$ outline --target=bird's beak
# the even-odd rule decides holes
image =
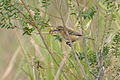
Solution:
[[[59,31],[55,29],[55,30],[52,31]]]
[[[53,32],[57,31],[55,28],[54,30],[50,30],[49,33],[53,33]]]

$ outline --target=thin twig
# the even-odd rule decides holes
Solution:
[[[22,14],[30,24],[34,25],[39,33],[40,36],[46,48],[50,54],[55,62],[59,66],[59,65],[56,59],[55,58],[50,50],[40,30],[39,29],[35,21],[34,21],[34,18],[32,17],[32,15],[31,15],[31,18],[32,18],[33,22],[28,18],[20,10],[10,3],[8,0],[6,0],[11,6],[14,7],[19,13]],[[65,78],[68,80],[67,75],[64,73]],[[29,14],[31,14],[30,11],[27,8],[26,6],[23,6],[26,7],[27,11],[29,11]],[[23,2],[23,1],[22,1]],[[25,4],[24,4],[25,5]],[[63,71],[63,70],[62,71]]]
[[[56,75],[54,79],[55,80],[57,80],[59,77],[60,72],[62,69],[69,55],[69,53],[66,53],[63,60],[62,61],[58,70],[57,71]]]
[[[93,73],[93,72],[89,70],[90,73],[96,78],[97,78],[97,75]]]
[[[38,26],[37,25],[37,24],[34,19],[31,13],[27,7],[26,6],[24,2],[22,1],[24,0],[21,0],[26,10],[27,10],[31,17],[33,21],[33,23],[35,27],[39,33],[40,36],[45,46],[52,57],[58,66],[59,66],[59,65],[53,54],[49,48],[47,43],[44,38]],[[65,78],[68,79],[66,74],[64,74]]]
[[[82,20],[82,16],[80,16],[80,22],[82,30],[82,35],[83,35],[82,39],[83,45],[83,50],[85,54],[85,59],[87,63],[89,70],[90,73],[95,77],[97,77],[92,71],[90,66],[89,63],[87,55],[87,51],[85,47],[85,41],[84,34],[83,30],[84,32]],[[80,9],[80,6],[78,0],[76,0],[77,5],[79,10],[79,15],[81,11]],[[83,8],[84,8],[84,7],[83,6]],[[93,39],[92,38],[92,40],[93,40]]]
[[[101,75],[101,80],[104,79],[102,77],[104,76],[101,74],[103,70],[102,67],[103,69],[103,64],[104,58],[103,53],[103,49],[107,38],[109,29],[111,25],[112,21],[112,16],[114,8],[113,6],[112,9],[110,16],[108,20],[109,20],[109,23],[105,33],[105,37],[103,41],[102,46],[100,50],[100,55],[101,61],[99,62],[101,62],[100,66],[100,70],[98,74],[98,79],[99,79]],[[113,4],[115,7],[115,0],[113,0],[114,4]],[[102,70],[101,71],[101,69],[102,69]]]
[[[100,68],[100,59],[99,59],[99,55],[98,55],[99,6],[96,6],[97,7],[97,22],[96,22],[96,39],[95,39],[95,53],[96,53],[96,57],[98,62],[98,66]],[[98,2],[97,2],[98,3]],[[99,5],[99,4],[98,5]]]
[[[27,19],[29,23],[33,24],[32,20],[31,20],[24,14],[17,8],[7,0],[6,0],[8,3],[10,5],[14,8],[21,14],[25,17],[23,18],[26,18]]]
[[[96,79],[97,75],[93,73],[89,64],[89,63],[86,52],[85,43],[84,34],[83,29],[84,31],[82,21],[82,16],[80,16],[80,20],[82,31],[83,38],[82,36],[83,45],[85,54],[85,59],[86,59],[89,70],[89,71]],[[78,0],[76,0],[77,5],[79,10],[79,12],[81,12],[82,9],[83,11],[84,7],[80,10],[80,6]],[[90,0],[89,0],[86,5],[87,5]],[[92,38],[92,40],[93,40],[93,39]],[[79,13],[79,14],[80,14],[80,13]]]
[[[19,13],[23,15],[23,16],[29,23],[34,25],[33,21],[29,19],[26,15],[17,8],[7,0],[5,1],[9,2],[7,3],[16,9]],[[36,23],[39,25],[45,26],[54,27],[54,26],[43,24]],[[33,17],[32,19],[34,19]],[[30,12],[30,11],[29,10],[29,12]],[[18,15],[17,14],[17,16],[18,16]],[[19,15],[19,17],[20,17],[20,16]]]
[[[31,13],[27,8],[24,2],[22,1],[24,0],[21,0],[25,8],[26,8],[30,15],[34,23],[34,25],[38,31],[40,36],[43,41],[43,43],[44,43],[46,48],[47,48],[48,51],[51,55],[57,64],[58,64],[52,53],[49,48],[46,42],[47,41],[45,41],[43,36],[36,23]]]
[[[103,69],[101,66],[97,77],[96,80],[99,80],[100,78],[101,73]]]
[[[75,77],[77,80],[77,76],[70,70],[69,69],[67,65],[65,65],[66,69],[67,70],[62,70],[66,73],[69,73]],[[53,54],[54,52],[56,56],[59,57],[60,60],[62,60],[62,57],[54,50],[53,49]],[[36,43],[35,44],[33,40],[31,40],[33,45],[36,47],[37,47],[36,49],[39,54],[40,52],[37,48],[38,48],[38,46]],[[40,48],[47,49],[41,45],[39,45]],[[41,53],[40,55],[42,56]],[[50,49],[51,49],[51,48],[50,47]]]
[[[69,39],[73,52],[78,63],[80,67],[80,69],[81,69],[86,80],[88,80],[88,78],[82,66],[82,65],[79,60],[74,48],[73,45],[72,41],[66,28],[66,27],[62,14],[61,9],[61,5],[60,3],[59,13],[61,17],[62,22],[64,27],[65,32],[67,35]]]
[[[92,71],[90,67],[89,63],[86,52],[87,52],[85,46],[85,41],[84,34],[83,29],[84,31],[83,27],[82,18],[82,16],[80,16],[80,22],[82,30],[82,36],[83,34],[82,38],[83,46],[83,50],[85,54],[85,59],[87,63],[89,70]],[[80,9],[80,6],[78,0],[76,0],[77,5],[79,10],[79,15],[81,11]]]
[[[50,16],[58,19],[62,19],[60,17],[53,15],[49,13],[47,14]],[[38,10],[44,13],[46,13],[44,11],[37,8],[35,9]]]

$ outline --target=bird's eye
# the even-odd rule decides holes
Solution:
[[[61,29],[58,29],[59,32]]]

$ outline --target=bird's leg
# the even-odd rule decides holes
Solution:
[[[71,47],[71,45],[69,41],[67,41],[66,44]],[[74,41],[76,40],[72,41],[72,42],[76,42]]]
[[[71,45],[69,41],[67,41],[66,44],[71,47]]]

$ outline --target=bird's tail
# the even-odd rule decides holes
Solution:
[[[87,37],[83,37],[86,39],[95,40],[93,38]]]

